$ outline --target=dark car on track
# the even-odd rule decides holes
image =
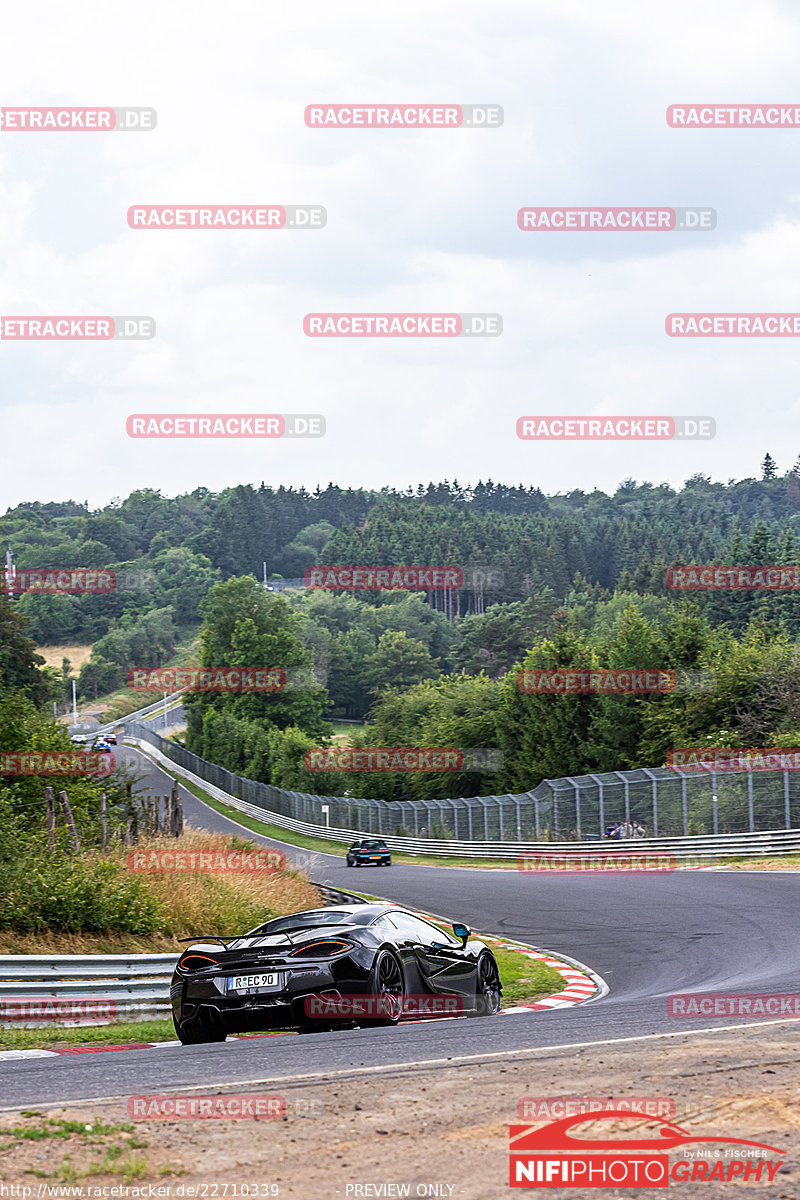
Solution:
[[[385,842],[380,839],[363,839],[354,843],[348,850],[346,856],[346,863],[348,867],[371,865],[378,866],[391,866],[391,853]]]
[[[276,1029],[296,1029],[302,1032],[359,1026],[396,1025],[402,1016],[495,1016],[500,1007],[501,985],[494,954],[463,925],[452,925],[452,934],[395,905],[364,903],[308,910],[271,920],[241,936],[197,939],[183,952],[173,976],[170,995],[176,1032],[183,1045],[224,1041],[228,1033]]]

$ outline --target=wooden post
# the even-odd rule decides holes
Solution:
[[[102,848],[105,852],[108,848],[108,831],[107,808],[107,796],[105,790],[101,794],[100,806],[102,841]]]
[[[183,816],[182,801],[179,792],[177,782],[173,786],[174,821],[172,831],[175,837],[180,837],[183,833]]]
[[[48,836],[48,849],[51,854],[55,849],[55,814],[54,791],[52,786],[47,786],[45,791],[46,801],[47,828]]]
[[[68,828],[73,844],[74,852],[80,853],[80,842],[66,791],[61,790],[59,794],[59,798],[64,812]]]

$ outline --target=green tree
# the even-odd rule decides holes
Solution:
[[[366,659],[367,674],[371,692],[377,696],[387,687],[406,688],[419,682],[436,676],[438,663],[421,642],[411,638],[403,631],[388,631],[379,638],[377,649]]]
[[[204,621],[200,641],[200,658],[202,667],[240,667],[252,669],[281,669],[286,674],[286,689],[274,692],[196,693],[187,696],[187,747],[202,754],[204,719],[210,708],[242,721],[281,728],[293,725],[309,732],[321,731],[321,717],[328,703],[326,690],[318,685],[313,674],[311,655],[302,642],[302,622],[284,598],[264,591],[253,576],[244,576],[217,583],[212,587],[202,605]]]
[[[46,660],[37,653],[35,644],[25,633],[27,621],[7,595],[0,589],[0,687],[18,689],[23,692],[37,704],[42,704],[50,697],[51,684],[40,670]]]

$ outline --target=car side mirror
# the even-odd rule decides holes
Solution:
[[[452,928],[455,936],[461,940],[463,945],[465,945],[472,932],[469,927],[461,923],[452,924]]]

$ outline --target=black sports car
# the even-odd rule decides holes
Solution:
[[[490,950],[464,925],[452,925],[453,935],[395,905],[383,903],[342,905],[304,911],[271,920],[242,936],[197,939],[181,956],[172,979],[170,995],[176,1032],[183,1045],[224,1041],[228,1033],[293,1028],[302,1032],[358,1026],[396,1025],[402,1016],[495,1015],[500,1008],[501,986],[496,961]]]
[[[346,863],[348,867],[369,865],[382,866],[391,866],[391,853],[385,842],[380,839],[363,839],[356,841],[346,852]]]

